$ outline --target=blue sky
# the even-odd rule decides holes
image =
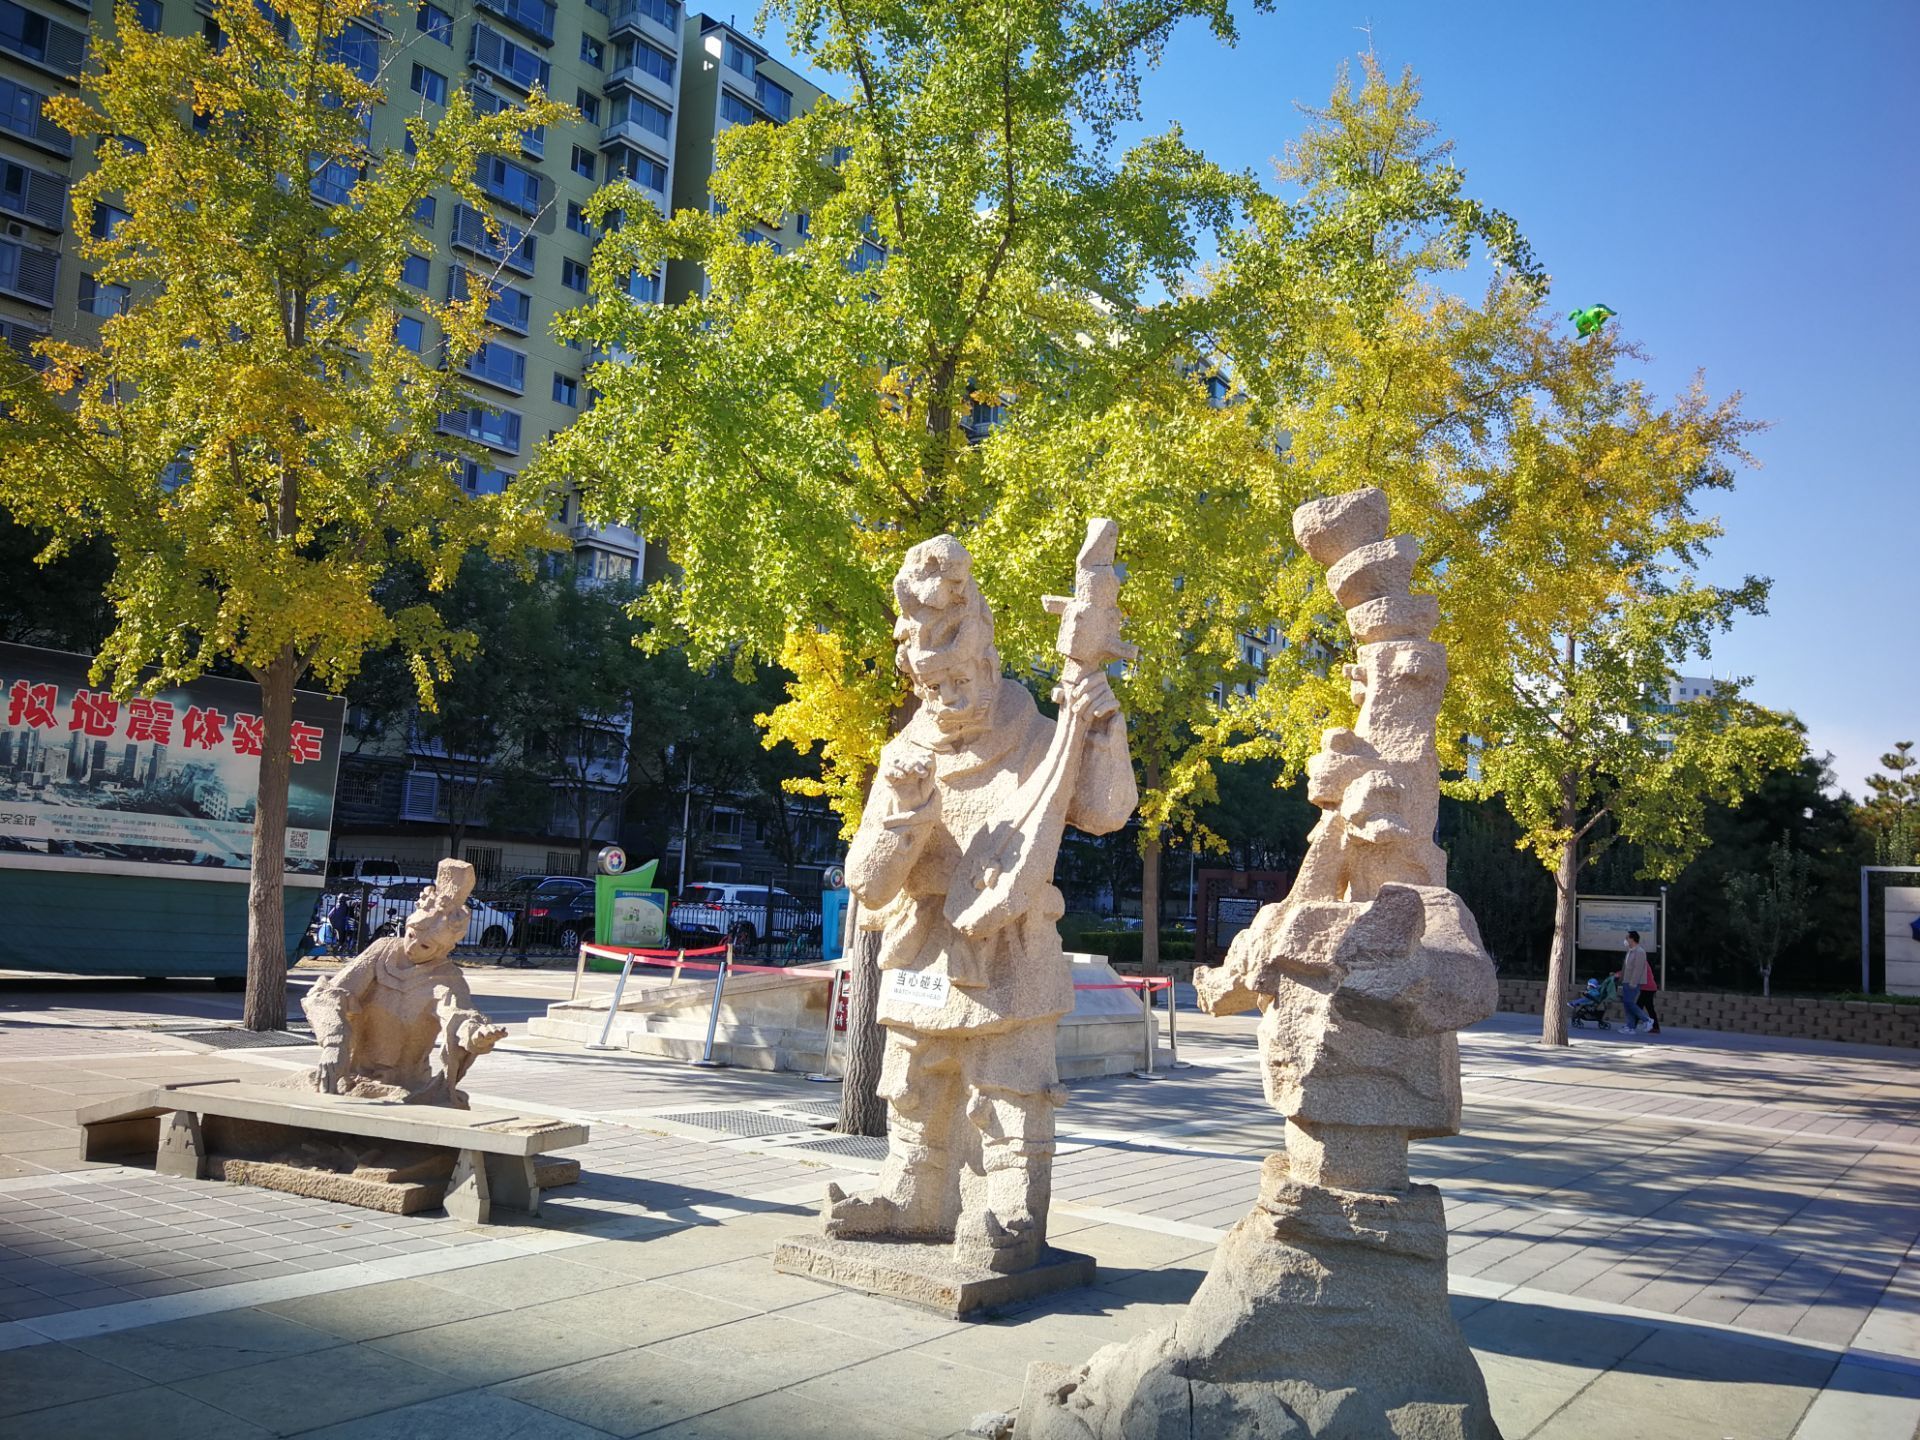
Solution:
[[[1671,394],[1702,370],[1713,394],[1744,391],[1748,414],[1772,424],[1752,448],[1762,466],[1714,501],[1728,531],[1705,570],[1710,579],[1772,576],[1770,613],[1743,621],[1695,671],[1753,677],[1753,698],[1802,717],[1815,753],[1832,752],[1839,782],[1855,794],[1895,739],[1920,739],[1920,467],[1895,415],[1920,413],[1920,7],[1911,0],[1747,3],[1422,3],[1418,0],[1285,0],[1272,15],[1237,6],[1241,41],[1226,51],[1195,24],[1178,35],[1143,90],[1149,129],[1175,122],[1217,162],[1270,174],[1270,161],[1301,128],[1296,103],[1323,103],[1340,63],[1371,45],[1392,73],[1410,65],[1422,79],[1427,114],[1452,138],[1471,193],[1513,214],[1551,275],[1561,310],[1605,301],[1650,356],[1649,381]]]
[[[1748,413],[1772,424],[1752,448],[1761,466],[1714,500],[1728,532],[1706,568],[1709,578],[1773,577],[1769,614],[1742,621],[1699,670],[1752,677],[1754,698],[1802,717],[1815,752],[1832,751],[1838,780],[1855,794],[1893,740],[1920,738],[1920,463],[1902,415],[1920,412],[1920,8],[1912,3],[1456,4],[1326,0],[1240,16],[1240,45],[1224,51],[1196,27],[1178,37],[1143,92],[1149,125],[1178,120],[1189,138],[1222,164],[1263,169],[1300,127],[1295,102],[1323,102],[1340,61],[1371,45],[1392,73],[1410,64],[1422,80],[1426,111],[1453,140],[1471,192],[1514,214],[1550,275],[1562,310],[1603,300],[1650,355],[1649,380],[1676,392],[1700,369],[1714,394],[1744,391]]]

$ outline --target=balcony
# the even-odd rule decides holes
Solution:
[[[515,163],[496,156],[486,156],[477,161],[475,178],[482,191],[496,201],[529,216],[536,215],[541,207],[541,181],[537,174]]]
[[[521,275],[531,277],[535,270],[536,238],[519,227],[497,221],[498,239],[488,231],[486,218],[463,203],[455,207],[451,242],[453,247],[495,262]]]
[[[462,368],[463,373],[488,385],[519,395],[524,394],[527,356],[498,343],[487,343],[468,359]]]
[[[557,6],[547,0],[475,0],[476,9],[494,14],[543,45],[550,46],[554,41]]]
[[[523,336],[530,333],[531,296],[521,290],[495,282],[491,287],[492,296],[487,313],[488,322]],[[449,269],[448,300],[463,300],[468,296],[470,279],[469,272],[462,267],[454,266]]]
[[[62,177],[48,174],[10,160],[0,159],[0,213],[15,216],[56,234],[65,228],[67,181]]]
[[[36,356],[33,352],[34,343],[47,337],[48,332],[21,324],[12,320],[0,319],[0,343],[10,347],[26,363],[36,370],[43,370],[48,363],[45,358]]]
[[[644,35],[666,42],[677,51],[680,43],[681,7],[676,0],[615,0],[610,15],[611,34],[618,40],[623,34]]]
[[[84,31],[53,20],[10,0],[0,0],[0,51],[4,51],[70,81],[77,80],[86,58],[87,36]]]
[[[0,293],[7,294],[44,308],[52,308],[56,291],[59,260],[58,251],[27,244],[10,238],[0,238]]]
[[[30,144],[62,158],[71,158],[74,143],[68,133],[43,117],[42,107],[48,96],[15,81],[0,76],[0,128]]]
[[[441,416],[438,427],[443,433],[464,437],[496,450],[511,454],[519,454],[523,416],[511,410],[493,410],[480,405]]]
[[[468,64],[525,93],[537,85],[543,89],[550,88],[551,65],[545,59],[486,26],[475,24]]]

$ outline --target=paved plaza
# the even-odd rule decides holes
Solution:
[[[947,1437],[1016,1404],[1029,1360],[1072,1362],[1174,1316],[1203,1277],[1219,1235],[1248,1208],[1281,1124],[1261,1100],[1252,1020],[1180,1015],[1183,1070],[1073,1085],[1055,1177],[1054,1237],[1098,1258],[1099,1283],[980,1323],[955,1322],[773,1272],[769,1255],[780,1237],[805,1227],[828,1180],[857,1183],[878,1164],[875,1142],[828,1134],[837,1089],[797,1077],[697,1069],[529,1040],[523,1021],[568,991],[571,975],[474,970],[481,1005],[517,1032],[468,1079],[475,1103],[523,1106],[593,1122],[581,1184],[549,1195],[539,1224],[466,1229],[437,1212],[405,1217],[79,1159],[74,1107],[147,1083],[230,1077],[270,1081],[313,1061],[309,1047],[225,1048],[240,998],[186,982],[167,987],[30,978],[0,981],[0,1432],[10,1437],[589,1437]],[[1414,1147],[1414,1172],[1447,1196],[1454,1300],[1508,1439],[1913,1440],[1920,1425],[1920,1079],[1912,1053],[1670,1030],[1656,1039],[1587,1033],[1552,1053],[1528,1042],[1537,1022],[1503,1015],[1462,1036],[1466,1132]]]

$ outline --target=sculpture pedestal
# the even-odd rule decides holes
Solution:
[[[1222,1241],[1207,1278],[1176,1325],[1100,1351],[1081,1369],[1036,1363],[1028,1371],[1017,1429],[1019,1440],[1194,1440],[1204,1437],[1390,1437],[1394,1440],[1498,1440],[1482,1377],[1448,1307],[1444,1210],[1437,1189],[1417,1185],[1399,1192],[1359,1193],[1299,1184],[1288,1178],[1284,1156],[1269,1159],[1261,1201]]]
[[[1096,1267],[1093,1257],[1046,1246],[1035,1265],[1016,1273],[1000,1273],[981,1266],[959,1266],[952,1261],[952,1244],[835,1238],[806,1233],[781,1240],[774,1255],[775,1270],[915,1305],[955,1319],[1094,1283]]]

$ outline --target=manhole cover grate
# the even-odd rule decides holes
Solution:
[[[659,1119],[736,1136],[765,1136],[804,1132],[812,1128],[808,1123],[800,1120],[748,1110],[725,1109],[659,1115]]]
[[[218,1028],[218,1029],[174,1031],[165,1032],[168,1038],[187,1040],[209,1045],[218,1048],[255,1048],[283,1046],[311,1046],[317,1042],[311,1031],[278,1031],[256,1032],[242,1029]]]
[[[837,1122],[842,1106],[838,1099],[831,1100],[802,1101],[786,1104],[783,1108],[791,1112],[813,1116],[823,1117]]]
[[[786,1148],[797,1150],[873,1160],[884,1160],[888,1152],[888,1140],[884,1137],[852,1136],[841,1135],[799,1143]]]

